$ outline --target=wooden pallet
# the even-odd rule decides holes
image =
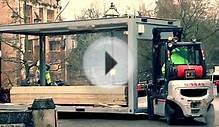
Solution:
[[[119,105],[127,105],[126,97],[125,92],[125,86],[107,86],[103,87],[97,86],[30,86],[28,87],[13,87],[10,92],[11,102],[15,104],[32,104],[33,100],[36,98],[52,97],[54,101],[55,104],[60,104],[79,105],[96,105],[100,104]]]

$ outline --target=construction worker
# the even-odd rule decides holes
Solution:
[[[173,49],[172,49],[170,58],[171,62],[173,65],[188,64],[188,60],[187,55],[188,55],[187,53],[187,49],[186,49],[183,47],[178,47]],[[170,37],[168,39],[168,43],[175,43],[173,42],[178,41],[174,38]],[[164,63],[161,69],[162,73],[163,77],[165,74],[165,65]]]
[[[48,70],[50,70],[50,66],[47,64],[46,63],[46,68],[45,75],[46,85],[52,85],[52,80],[50,75],[50,71]],[[39,67],[39,60],[37,63],[38,69]],[[40,80],[39,79],[38,84],[40,84]],[[38,70],[39,72],[39,69]],[[38,76],[39,76],[39,75],[38,74]]]
[[[174,65],[181,64],[188,64],[188,60],[186,55],[187,55],[186,49],[182,48],[184,47],[178,47],[180,48],[176,48],[172,50],[171,59],[172,64],[176,64]]]
[[[46,85],[51,85],[52,81],[49,70],[50,70],[50,66],[48,65],[46,65],[45,77],[46,81]]]

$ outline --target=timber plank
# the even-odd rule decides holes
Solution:
[[[35,98],[50,97],[54,98],[53,99],[55,104],[73,104],[71,105],[78,104],[88,104],[97,105],[101,103],[103,104],[122,105],[126,105],[125,92],[125,86],[102,87],[98,86],[37,86],[31,87],[33,86],[30,87],[13,87],[10,92],[11,96],[11,102],[17,104],[31,104]]]
[[[124,92],[125,86],[110,86],[106,87],[94,86],[32,86],[28,87],[13,87],[10,92],[11,94],[16,93],[24,93],[28,92],[35,93],[83,93],[102,94],[100,93],[107,94],[123,94]]]

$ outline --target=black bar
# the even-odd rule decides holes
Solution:
[[[46,72],[45,65],[45,35],[40,35],[40,40],[39,38],[40,43],[39,41],[40,51],[39,55],[40,61],[39,60],[40,63],[40,85],[45,86],[46,85],[45,76],[45,70]]]
[[[1,67],[2,61],[2,53],[1,49],[2,45],[2,33],[0,33],[0,75],[1,73],[0,78],[0,89],[2,86],[2,65]]]

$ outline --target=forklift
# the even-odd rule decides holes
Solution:
[[[158,116],[162,116],[166,118],[168,124],[175,124],[177,120],[182,119],[193,119],[199,117],[204,117],[206,124],[214,124],[214,107],[212,103],[214,96],[213,92],[214,88],[213,85],[206,75],[205,57],[202,49],[201,42],[192,41],[190,42],[183,42],[181,41],[183,29],[178,27],[176,28],[154,28],[152,34],[153,32],[152,57],[152,83],[148,84],[147,97],[148,107],[148,111],[149,119],[153,119]],[[182,54],[178,53],[179,57],[183,57],[185,62],[183,63],[178,62],[173,62],[172,57],[173,53],[180,49]],[[171,34],[173,38],[168,38],[163,39],[162,36],[164,34]]]

